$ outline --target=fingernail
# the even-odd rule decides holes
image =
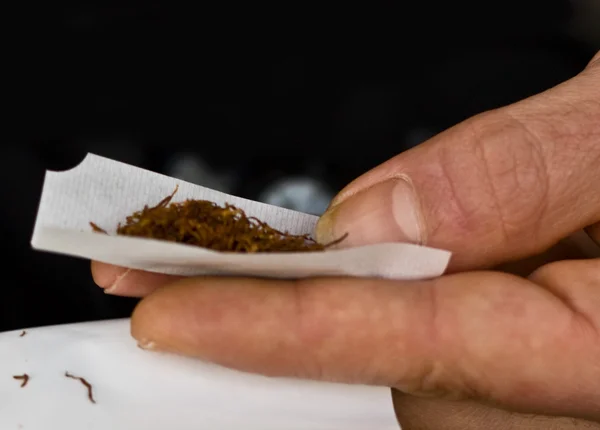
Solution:
[[[156,344],[154,341],[146,340],[141,340],[143,341],[138,341],[137,345],[140,349],[147,350],[154,350],[158,348],[156,348]]]
[[[105,294],[114,294],[118,291],[119,285],[123,280],[131,271],[131,269],[125,269],[121,274],[117,275],[115,279],[111,285],[110,285],[104,290]]]
[[[419,244],[424,244],[426,240],[426,229],[419,200],[414,187],[409,178],[402,176],[379,183],[348,198],[339,204],[332,207],[321,217],[317,225],[315,233],[316,239],[323,244],[336,239],[348,233],[347,241],[342,242],[343,247],[389,242],[407,242]]]

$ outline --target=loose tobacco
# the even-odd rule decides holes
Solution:
[[[26,374],[21,375],[17,375],[13,376],[13,379],[22,381],[21,386],[21,388],[25,387],[27,384],[30,378],[28,374],[24,373]]]
[[[66,371],[65,373],[65,377],[77,380],[79,381],[86,387],[88,395],[88,400],[89,398],[90,402],[95,404],[96,402],[93,396],[93,387],[86,379],[81,377],[75,376]]]
[[[244,211],[230,204],[220,206],[213,202],[202,200],[188,200],[178,203],[171,202],[179,187],[176,187],[173,193],[162,200],[154,207],[145,206],[142,210],[138,211],[127,217],[124,225],[119,224],[117,230],[118,235],[157,239],[197,246],[218,251],[245,253],[268,252],[299,252],[322,251],[343,241],[348,234],[328,244],[320,244],[308,235],[294,235],[277,230],[255,217],[248,217]],[[106,234],[105,230],[90,221],[93,231]]]

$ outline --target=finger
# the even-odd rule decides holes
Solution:
[[[488,267],[537,254],[552,246],[559,240],[600,220],[600,194],[597,187],[600,182],[600,104],[600,72],[589,68],[573,79],[544,93],[518,103],[474,117],[375,168],[352,183],[337,196],[319,222],[316,231],[318,240],[326,242],[349,232],[344,247],[380,242],[405,241],[424,244],[453,251],[451,271]]]
[[[490,430],[520,429],[535,430],[568,430],[572,429],[583,430],[600,430],[600,424],[578,419],[515,413],[495,408],[472,401],[453,401],[436,399],[420,398],[394,391],[394,405],[399,422],[403,430],[479,430],[483,429]]]
[[[600,318],[597,311],[600,307],[600,258],[586,260],[568,261],[558,261],[541,267],[529,276],[530,280],[542,286],[559,298],[568,306],[590,322],[596,324],[593,329],[598,330],[596,334],[600,337]]]
[[[539,268],[550,263],[559,261],[579,259],[600,258],[600,246],[597,246],[584,231],[580,231],[560,241],[553,247],[540,254],[529,257],[518,261],[506,263],[495,267],[494,269],[524,277],[527,277]]]
[[[511,409],[557,414],[589,414],[591,405],[600,406],[596,382],[600,379],[598,333],[589,325],[595,310],[584,317],[573,306],[581,301],[573,299],[568,302],[524,279],[502,273],[471,272],[427,281],[413,282],[355,279],[319,279],[298,281],[201,278],[180,281],[149,296],[138,305],[132,317],[132,335],[145,347],[197,357],[237,369],[274,376],[289,376],[334,381],[392,386],[412,394],[489,400]],[[569,285],[571,295],[579,292],[577,285]]]
[[[595,232],[594,234],[594,229],[598,225],[592,226],[587,229],[587,234],[585,234],[585,231],[579,232],[569,237],[565,241],[576,247],[582,255],[582,258],[570,256],[572,260],[573,259],[600,258],[600,242],[594,240]]]
[[[595,67],[600,67],[600,50],[599,50],[589,63],[588,68]]]
[[[166,284],[182,278],[174,276],[148,272],[92,261],[91,266],[92,276],[96,284],[104,290],[108,294],[129,297],[143,297],[147,295]]]
[[[590,238],[600,247],[600,223],[598,223],[591,226],[586,229],[586,230]]]

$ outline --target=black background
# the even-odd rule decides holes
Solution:
[[[24,3],[6,15],[10,21],[3,55],[5,116],[1,176],[2,207],[0,224],[3,254],[0,330],[42,325],[129,316],[136,300],[107,296],[92,283],[88,261],[33,252],[29,244],[45,169],[67,169],[79,163],[88,151],[168,174],[166,160],[174,153],[196,154],[217,171],[234,171],[233,193],[254,199],[269,180],[291,174],[316,174],[335,191],[361,173],[426,138],[474,114],[519,100],[548,88],[580,72],[598,48],[569,36],[567,27],[573,15],[568,1],[508,1],[496,2],[366,2],[327,7],[305,3],[286,3],[286,7],[226,4],[174,7],[168,2],[91,2],[55,3],[42,9]]]

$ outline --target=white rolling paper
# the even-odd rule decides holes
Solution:
[[[400,428],[396,421],[389,388],[357,386],[265,377],[238,372],[196,360],[141,350],[129,335],[129,320],[108,321],[29,329],[25,336],[20,337],[20,331],[0,333],[0,430],[11,430],[240,430],[396,430]],[[85,378],[91,385],[95,404],[89,400],[86,387],[80,381],[64,377],[66,371],[76,376]],[[23,388],[20,381],[12,378],[25,373],[31,377]]]
[[[409,280],[436,277],[444,273],[450,258],[450,252],[408,244],[392,243],[320,252],[271,254],[267,253],[247,254],[221,253],[186,245],[147,239],[93,233],[89,224],[90,220],[114,235],[117,223],[124,221],[127,216],[147,205],[153,206],[179,186],[174,202],[189,199],[210,200],[218,204],[230,203],[274,227],[295,234],[312,234],[317,217],[232,196],[112,160],[89,154],[82,163],[70,170],[62,172],[47,172],[31,243],[35,249],[105,262],[132,268],[179,275],[222,274],[293,278],[320,276],[359,276]]]

